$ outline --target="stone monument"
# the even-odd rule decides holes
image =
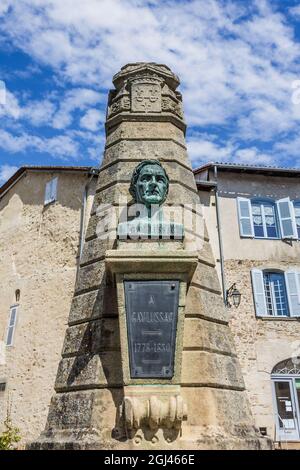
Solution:
[[[251,449],[268,448],[268,441],[259,435],[253,424],[240,367],[234,349],[226,311],[223,303],[214,261],[199,203],[196,185],[186,150],[181,94],[177,90],[180,81],[167,66],[153,63],[126,64],[113,78],[115,88],[109,92],[106,126],[106,145],[95,198],[86,235],[86,239],[52,400],[45,430],[37,440],[28,446],[32,449],[196,449]]]

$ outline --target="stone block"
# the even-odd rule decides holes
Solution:
[[[204,288],[221,294],[221,290],[217,273],[215,268],[199,262],[193,277],[192,282]]]
[[[120,352],[107,352],[94,355],[92,354],[84,354],[74,357],[64,358],[60,361],[55,386],[56,391],[76,390],[86,388],[100,388],[112,386],[114,387],[122,385],[122,369]]]
[[[109,237],[105,239],[98,238],[85,242],[83,251],[81,259],[81,265],[95,261],[101,259],[105,257],[105,252],[110,249],[116,248],[116,239],[110,239]]]
[[[225,308],[223,300],[221,295],[216,293],[204,290],[197,286],[190,285],[187,295],[185,315],[198,315],[209,319],[213,321],[225,323],[228,322],[228,310]]]
[[[120,342],[118,318],[102,318],[101,320],[93,321],[72,326],[67,329],[62,354],[64,356],[77,353],[90,353],[95,354],[101,351],[120,350]]]
[[[173,140],[185,147],[185,141],[183,131],[171,123],[165,122],[143,122],[139,121],[132,125],[132,122],[121,122],[107,137],[106,144],[106,148],[119,140],[148,140]]]
[[[104,282],[98,290],[84,294],[79,295],[73,298],[69,319],[69,324],[78,323],[76,322],[86,321],[104,316],[113,316],[118,315],[116,289],[111,286],[106,286]]]
[[[243,390],[244,388],[244,383],[237,358],[232,356],[222,355],[210,352],[198,351],[183,351],[182,368],[182,383],[185,385],[191,384],[189,385],[207,386],[221,388],[231,388]]]
[[[232,354],[234,347],[229,327],[227,325],[216,323],[199,318],[186,318],[184,326],[184,340],[183,345],[184,349],[194,349],[219,352],[225,354]]]
[[[125,140],[117,142],[113,145],[107,148],[104,155],[102,166],[103,169],[108,165],[121,160],[136,162],[136,164],[140,161],[146,159],[159,159],[164,166],[164,161],[185,168],[190,172],[191,170],[190,162],[187,153],[186,148],[171,140],[155,140],[151,141],[133,140]]]
[[[243,438],[243,431],[247,430],[248,432],[253,433],[253,429],[250,417],[249,405],[245,391],[243,392],[232,390],[228,390],[205,387],[181,387],[182,396],[188,404],[188,418],[187,425],[193,427],[217,427],[230,434],[236,435]],[[198,412],[201,408],[201,413]]]
[[[101,261],[82,267],[79,270],[78,278],[76,284],[76,292],[79,293],[79,292],[91,289],[95,289],[99,288],[105,279],[105,265],[104,261]]]

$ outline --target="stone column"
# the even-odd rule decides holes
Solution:
[[[123,418],[125,381],[120,338],[124,338],[124,331],[119,331],[119,313],[114,273],[107,269],[106,252],[113,259],[113,250],[124,250],[124,242],[116,241],[116,219],[110,226],[111,238],[98,237],[105,224],[107,211],[115,207],[119,216],[132,198],[128,190],[132,174],[137,164],[146,159],[159,160],[170,178],[170,189],[165,205],[190,205],[192,212],[198,211],[199,200],[192,170],[187,156],[181,94],[177,90],[179,80],[166,65],[151,63],[127,64],[112,78],[115,88],[109,92],[106,126],[106,145],[95,198],[86,235],[86,239],[55,386],[55,393],[52,399],[45,431],[29,448],[120,449],[253,449],[268,447],[268,441],[260,437],[254,428],[240,367],[234,349],[226,311],[224,307],[212,252],[203,220],[201,227],[192,237],[187,229],[184,242],[174,240],[154,241],[157,250],[168,252],[189,250],[197,237],[197,268],[188,283],[188,288],[182,309],[184,320],[182,354],[179,377],[174,387],[180,386],[180,396],[174,392],[175,400],[169,397],[170,407],[187,414],[187,420],[179,423],[179,432],[170,440],[166,431],[168,419],[157,419],[158,428],[148,435],[144,427],[129,435]],[[151,405],[166,417],[169,409],[158,386]],[[130,245],[131,255],[133,250],[137,252],[152,241],[139,240]],[[148,411],[144,401],[139,408],[142,423]],[[152,260],[152,272],[157,268]],[[141,392],[143,396],[143,385],[139,385]],[[161,268],[157,265],[158,274]]]

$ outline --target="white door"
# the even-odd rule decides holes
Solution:
[[[277,379],[273,380],[275,404],[276,418],[277,440],[293,441],[300,440],[299,417],[299,404],[298,400],[300,397],[299,388],[297,391],[297,380],[284,378],[285,379]]]

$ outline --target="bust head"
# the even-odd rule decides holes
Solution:
[[[169,179],[166,172],[158,160],[145,160],[138,165],[135,169],[132,176],[130,188],[130,193],[137,203],[141,203],[148,207],[154,204],[161,205],[166,199],[169,187]]]

